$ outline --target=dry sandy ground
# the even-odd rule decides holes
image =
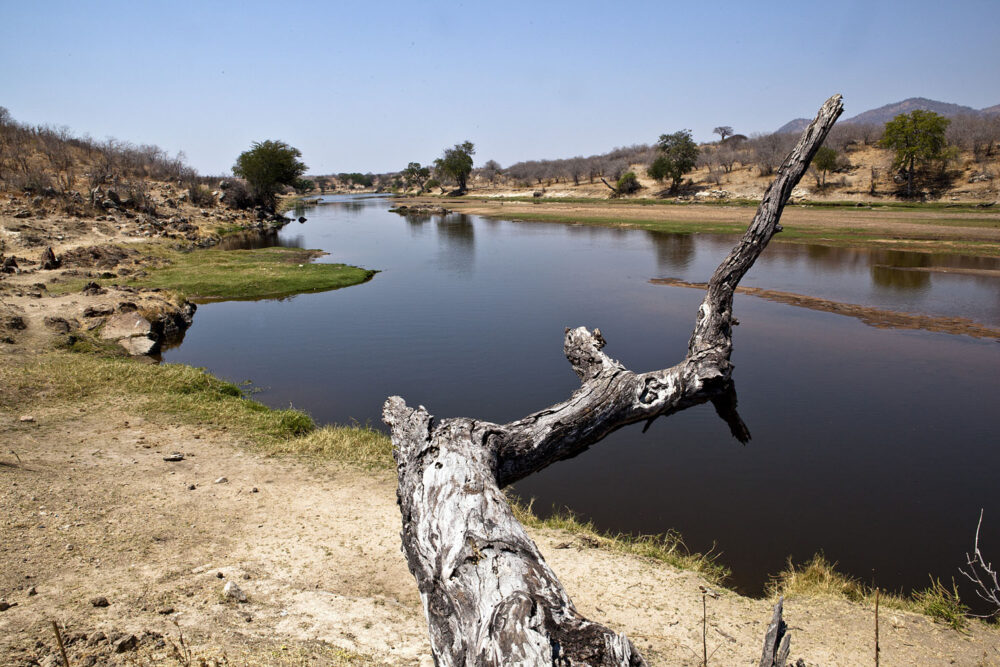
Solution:
[[[348,664],[355,660],[330,649],[338,646],[382,665],[431,665],[424,621],[415,585],[401,554],[392,473],[256,455],[227,432],[142,419],[126,405],[87,405],[39,408],[32,423],[19,421],[22,415],[2,414],[0,426],[0,599],[15,605],[0,613],[0,665],[56,664],[52,620],[58,621],[68,639],[71,664],[120,663],[159,664],[182,634],[197,655],[227,655],[234,664],[282,664],[285,655],[303,656],[302,664]],[[584,614],[629,634],[653,665],[699,665],[702,641],[700,577],[655,562],[585,547],[563,533],[544,531],[535,533],[542,551]],[[873,612],[847,603],[791,599],[784,606],[792,634],[792,656],[812,665],[856,665],[873,663]],[[1000,665],[1000,633],[977,625],[966,635],[909,613],[882,611],[882,665]],[[708,647],[713,665],[756,665],[771,604],[723,592],[720,599],[708,601]],[[225,598],[222,589],[232,580],[250,597],[245,604]],[[115,655],[112,648],[133,633],[139,648]],[[178,450],[186,455],[184,461],[166,462],[163,457]],[[95,608],[90,599],[106,596],[109,606]]]

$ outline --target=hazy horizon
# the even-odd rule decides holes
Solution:
[[[1000,21],[999,3],[967,1],[945,7],[933,2],[847,3],[821,9],[784,1],[757,8],[734,2],[702,7],[633,3],[624,8],[589,2],[477,6],[384,2],[377,14],[352,5],[244,3],[234,8],[218,3],[173,3],[168,7],[116,2],[7,5],[0,31],[0,101],[19,122],[70,127],[75,134],[158,145],[172,154],[181,151],[201,174],[227,174],[236,156],[256,140],[280,139],[300,149],[311,173],[398,171],[411,161],[430,162],[447,146],[468,139],[477,144],[476,165],[493,158],[505,166],[521,160],[561,158],[605,152],[616,146],[653,142],[660,134],[690,128],[698,141],[711,141],[714,126],[731,125],[740,133],[771,132],[795,117],[811,117],[829,95],[843,93],[847,116],[910,97],[922,97],[980,108],[1000,104],[1000,42],[991,33]]]

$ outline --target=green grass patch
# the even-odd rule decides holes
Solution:
[[[277,299],[303,293],[323,292],[359,284],[369,280],[378,272],[344,264],[316,263],[311,261],[322,253],[316,250],[276,247],[248,250],[229,250],[207,249],[180,251],[159,242],[142,245],[141,250],[150,262],[144,269],[146,275],[139,277],[123,276],[94,280],[103,285],[119,284],[127,286],[171,290],[188,299],[203,301]],[[90,279],[85,278],[52,283],[49,288],[50,293],[57,294],[79,291]]]
[[[0,407],[11,410],[36,405],[42,402],[78,404],[83,401],[105,402],[110,401],[133,402],[145,413],[166,415],[186,423],[208,423],[229,429],[265,447],[312,432],[316,426],[306,413],[291,408],[276,410],[246,397],[240,386],[214,377],[203,369],[177,364],[147,364],[128,358],[100,356],[96,354],[75,354],[58,351],[36,355],[29,360],[3,364],[0,368]]]
[[[190,299],[207,300],[242,300],[283,298],[295,294],[328,291],[365,282],[373,277],[374,271],[341,264],[312,263],[319,251],[273,247],[253,250],[219,250],[209,249],[175,254],[166,266],[149,270],[147,276],[123,281],[125,285],[176,290]]]
[[[509,492],[508,499],[518,520],[527,527],[542,528],[565,531],[580,539],[582,544],[618,553],[623,553],[647,558],[668,564],[679,569],[697,572],[714,585],[720,586],[730,574],[730,570],[718,562],[717,555],[692,553],[687,549],[680,534],[675,531],[654,535],[633,535],[622,533],[613,534],[601,532],[590,522],[581,521],[569,511],[558,511],[543,519],[533,512],[533,502],[525,504]]]

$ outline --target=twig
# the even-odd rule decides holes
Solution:
[[[51,622],[63,660],[65,667],[71,667],[68,659],[57,623],[53,620]]]
[[[982,599],[996,608],[991,614],[972,615],[979,618],[986,618],[1000,614],[1000,582],[997,571],[993,568],[992,563],[986,561],[979,548],[979,539],[984,510],[982,508],[980,515],[975,536],[973,555],[966,554],[969,571],[959,568],[960,573],[977,586],[976,594]],[[979,573],[981,569],[984,574]]]
[[[702,594],[703,604],[703,667],[708,667],[708,660],[709,656],[707,650],[707,597],[718,598],[718,594],[701,584],[699,588]],[[713,651],[713,656],[715,652]]]
[[[880,591],[876,586],[875,593],[875,666],[879,667],[880,661],[879,625],[879,599]]]

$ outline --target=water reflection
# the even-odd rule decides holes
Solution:
[[[695,240],[692,234],[671,234],[652,231],[648,231],[647,234],[656,252],[657,263],[659,270],[668,272],[687,269],[695,256]]]
[[[274,247],[304,248],[304,237],[300,235],[280,234],[275,229],[262,232],[241,232],[224,237],[214,248],[222,250],[249,250]]]
[[[437,216],[436,226],[439,242],[439,256],[443,265],[453,271],[460,273],[468,273],[473,270],[475,258],[475,232],[472,218],[464,214],[451,214],[444,216]]]

